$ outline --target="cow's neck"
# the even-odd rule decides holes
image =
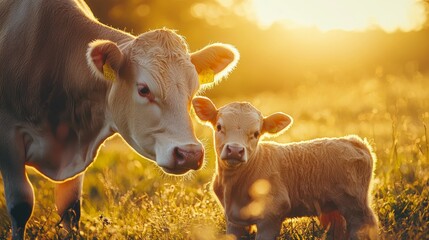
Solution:
[[[101,130],[99,132],[96,138],[88,144],[88,150],[86,156],[87,161],[95,160],[95,159],[97,155],[101,144],[115,133],[115,131],[112,126],[113,125],[107,124],[105,124]]]

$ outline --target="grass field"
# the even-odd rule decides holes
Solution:
[[[368,139],[378,156],[373,189],[373,206],[378,216],[380,225],[379,233],[382,239],[429,239],[429,77],[414,71],[405,72],[401,75],[369,76],[363,79],[351,79],[343,78],[321,79],[316,76],[311,76],[285,89],[272,92],[257,92],[250,96],[217,97],[212,100],[219,106],[234,101],[246,100],[251,102],[265,114],[282,111],[291,115],[295,121],[291,129],[274,140],[281,142],[299,141],[319,137],[357,134]],[[210,190],[210,182],[214,173],[215,160],[212,146],[211,129],[195,123],[197,136],[205,143],[207,155],[205,167],[199,171],[183,177],[175,177],[164,174],[152,163],[140,157],[127,147],[118,136],[105,143],[97,159],[85,175],[82,218],[80,231],[70,235],[57,224],[60,219],[55,213],[53,184],[29,170],[36,196],[35,212],[28,224],[27,236],[32,239],[229,239],[225,234],[225,222],[221,207],[217,203]],[[323,232],[316,218],[285,220],[281,239],[324,239]],[[0,197],[0,240],[10,235],[10,222],[7,215],[4,197]],[[3,186],[0,191],[3,196]]]

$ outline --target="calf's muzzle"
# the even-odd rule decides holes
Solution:
[[[233,143],[231,144],[227,144],[225,145],[221,155],[221,158],[225,160],[234,160],[238,162],[244,162],[247,160],[245,155],[245,148],[239,144]]]

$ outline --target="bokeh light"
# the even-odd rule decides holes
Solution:
[[[354,0],[331,0],[327,1],[319,0],[309,0],[305,1],[293,0],[250,0],[255,13],[255,17],[261,26],[269,26],[275,23],[280,23],[290,27],[315,27],[323,31],[332,30],[337,30],[360,31],[378,27],[387,32],[392,32],[398,30],[405,31],[420,30],[426,20],[425,10],[422,2],[414,0],[362,0],[358,1]]]
[[[226,0],[217,0],[218,5],[211,2],[203,2],[195,4],[192,9],[192,13],[195,17],[204,18],[211,24],[216,25],[227,25],[228,19],[224,19],[229,14],[234,14],[238,16],[245,17],[255,22],[262,28],[267,28],[275,24],[279,24],[287,28],[296,28],[305,27],[314,28],[324,31],[335,30],[358,31],[362,31],[379,28],[386,32],[403,31],[416,31],[421,29],[424,25],[426,20],[425,3],[420,0],[363,0],[359,1],[353,0],[308,0],[304,1],[296,0],[246,0],[242,1]]]

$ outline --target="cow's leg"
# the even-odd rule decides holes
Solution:
[[[6,200],[7,210],[10,216],[12,225],[12,239],[24,239],[25,231],[26,224],[32,213],[34,202],[34,194],[32,186],[27,176],[25,165],[25,148],[22,134],[9,125],[6,116],[1,116],[4,118],[0,118],[0,169],[4,185],[4,192]]]
[[[23,239],[25,234],[25,230],[26,224],[31,215],[33,210],[34,200],[34,194],[33,189],[26,174],[24,165],[16,166],[12,164],[2,164],[1,169],[2,176],[3,180],[6,200],[7,209],[11,219],[12,227],[12,239]]]
[[[19,173],[15,172],[16,176],[12,177],[6,176],[9,174],[2,174],[5,187],[5,191],[7,207],[9,213],[11,217],[12,227],[12,239],[23,239],[24,237],[26,224],[28,220],[32,214],[34,203],[34,194],[33,189],[29,181],[24,169]]]
[[[81,214],[81,197],[83,182],[84,175],[81,174],[76,177],[67,181],[60,183],[56,184],[55,193],[55,200],[57,208],[58,214],[60,215],[64,228],[69,231],[72,230],[77,230],[79,227],[79,222]]]

